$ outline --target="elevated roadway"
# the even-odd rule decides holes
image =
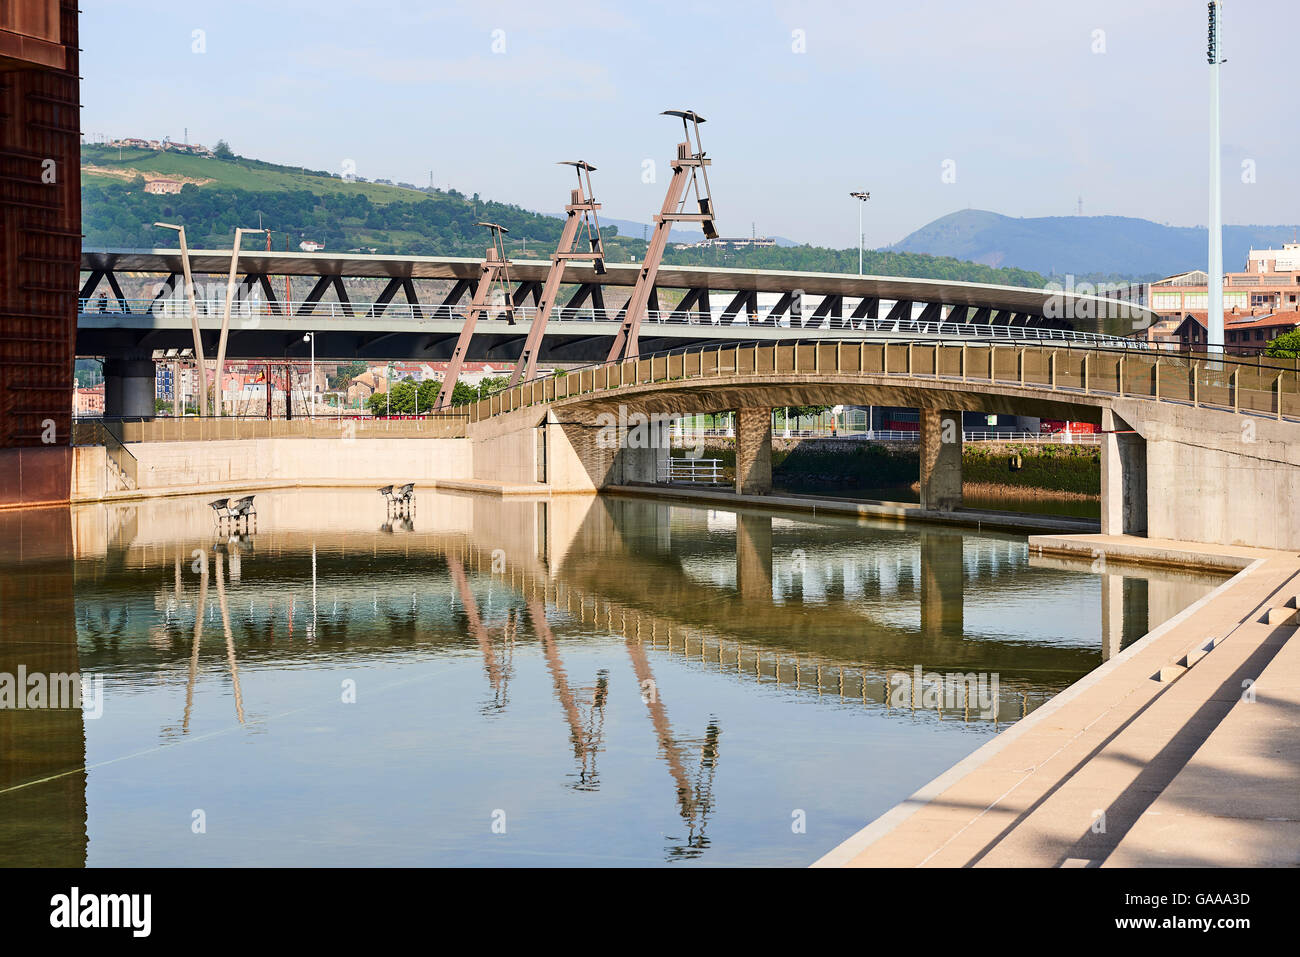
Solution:
[[[915,278],[664,265],[659,269],[642,334],[642,354],[693,343],[747,339],[865,335],[1091,341],[1129,336],[1155,321],[1150,310],[1112,299],[1061,291]],[[228,352],[229,357],[306,356],[302,333],[318,334],[316,355],[333,358],[445,359],[450,356],[480,271],[479,260],[456,257],[346,255],[249,251],[240,254],[237,297]],[[187,347],[188,310],[181,293],[180,250],[84,249],[78,353],[88,355],[124,355]],[[569,264],[561,296],[542,345],[546,361],[590,361],[604,356],[616,332],[639,265],[610,263],[600,275],[588,261]],[[520,355],[550,262],[512,261],[512,300],[519,322],[481,322],[469,357],[513,362]],[[231,257],[228,251],[194,250],[189,254],[197,283],[223,288]],[[200,326],[215,347],[222,303],[211,299],[200,303]],[[299,301],[277,299],[280,277],[310,277],[312,289]],[[122,277],[146,278],[157,299],[133,299],[122,289]],[[371,281],[365,302],[354,292],[358,281]],[[373,292],[373,280],[384,280],[383,289]]]

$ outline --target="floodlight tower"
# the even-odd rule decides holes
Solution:
[[[700,224],[706,237],[714,240],[717,234],[706,169],[712,162],[706,158],[700,142],[699,126],[706,120],[692,111],[669,110],[660,115],[678,116],[683,122],[685,139],[677,145],[676,157],[671,164],[673,173],[660,214],[654,215],[654,229],[638,276],[625,310],[624,319],[609,353],[607,361],[636,357],[639,353],[639,326],[644,316],[673,223],[692,222]],[[688,190],[693,190],[699,212],[684,212]]]
[[[514,325],[514,307],[510,293],[509,262],[505,255],[504,236],[509,230],[496,223],[480,222],[475,224],[488,228],[492,236],[493,245],[487,248],[484,260],[480,267],[480,275],[468,313],[457,340],[454,351],[433,407],[433,411],[441,411],[450,405],[453,392],[479,317],[488,310],[491,291],[495,288],[500,288],[504,296],[503,312],[510,323]]]
[[[604,253],[596,211],[600,208],[591,192],[590,173],[596,169],[584,160],[560,162],[575,168],[579,187],[571,192],[570,202],[566,207],[566,220],[543,287],[538,311],[527,336],[521,355],[510,380],[511,385],[534,378],[536,371],[538,352],[562,282],[567,263],[574,260],[592,261],[597,275],[604,274]]]
[[[850,193],[851,198],[859,200],[859,275],[863,275],[863,252],[864,244],[863,221],[863,209],[866,203],[870,198],[870,193],[865,191],[854,191]]]
[[[1221,56],[1220,36],[1221,0],[1211,0],[1208,4],[1208,25],[1207,58],[1210,69],[1210,199],[1209,222],[1209,273],[1207,335],[1207,353],[1222,353],[1224,344],[1222,225],[1220,131],[1220,90],[1219,67],[1227,60]]]

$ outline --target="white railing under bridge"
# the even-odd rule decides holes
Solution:
[[[709,328],[766,328],[794,332],[874,335],[902,337],[973,339],[988,341],[1036,341],[1091,344],[1143,350],[1154,348],[1146,341],[1073,330],[1031,326],[911,319],[876,319],[845,317],[759,313],[730,315],[722,311],[647,310],[642,327],[660,325]],[[252,296],[231,305],[231,327],[237,330],[267,321],[289,322],[308,331],[327,331],[329,325],[360,320],[410,322],[463,321],[469,310],[468,304],[428,305],[410,303],[271,301]],[[79,299],[79,313],[84,316],[159,315],[178,320],[189,319],[189,304],[174,297],[160,300],[107,298]],[[565,323],[618,323],[623,320],[617,310],[583,307],[555,307],[548,322],[561,331]],[[199,320],[221,321],[225,303],[217,297],[196,302]],[[536,317],[540,307],[520,305],[513,309],[515,323],[528,324]],[[503,305],[491,306],[483,319],[506,321]]]

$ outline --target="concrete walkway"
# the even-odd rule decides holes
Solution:
[[[1200,546],[1112,536],[1031,537],[1029,547],[1061,552],[1080,549],[1116,561],[1151,560],[1174,565],[1180,552],[1200,567],[1246,565],[1228,582],[1104,664],[826,855],[816,866],[999,866],[1003,867],[1300,864],[1300,639],[1296,639],[1295,595],[1300,591],[1300,557],[1292,553]]]
[[[615,485],[602,490],[609,493],[650,496],[721,507],[752,506],[767,509],[807,512],[816,515],[831,515],[947,525],[1002,531],[1079,533],[1097,531],[1100,523],[1096,520],[1060,516],[961,508],[953,511],[927,510],[918,505],[870,500],[840,499],[787,493],[741,494],[724,488],[704,489],[685,486],[650,485]]]

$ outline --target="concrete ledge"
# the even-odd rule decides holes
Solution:
[[[1128,663],[1144,655],[1166,637],[1211,606],[1265,563],[1260,559],[1251,562],[1235,576],[1086,675],[1025,717],[995,736],[964,759],[838,845],[814,863],[812,867],[834,867],[851,866],[877,842],[898,830],[918,813],[923,812],[952,787],[981,771],[1027,736],[1052,728],[1060,723],[1059,713],[1101,685],[1119,681],[1135,680],[1131,674],[1120,680],[1115,673],[1129,671]],[[997,804],[995,799],[987,808],[970,808],[971,819],[977,819]],[[1028,769],[1042,764],[1028,759],[1023,764]],[[902,862],[890,859],[886,865],[899,866]]]
[[[484,479],[438,479],[430,483],[432,487],[441,490],[466,491],[501,496],[548,496],[566,493],[553,490],[549,485],[538,483],[517,483],[501,482]],[[590,492],[577,492],[577,494],[594,494]]]
[[[1107,561],[1182,568],[1216,572],[1237,572],[1258,560],[1282,554],[1270,549],[1258,549],[1241,546],[1215,545],[1117,535],[1033,535],[1029,537],[1030,552],[1034,555],[1062,555],[1092,562],[1100,557]]]
[[[1034,531],[1081,532],[1098,529],[1099,523],[1089,520],[1033,514],[962,509],[944,512],[923,509],[917,505],[860,500],[841,500],[790,494],[744,495],[725,490],[694,489],[680,486],[642,485],[614,485],[601,490],[606,492],[664,498],[696,503],[714,503],[725,506],[749,506],[808,513],[889,520],[901,523],[916,522],[1024,533]]]

